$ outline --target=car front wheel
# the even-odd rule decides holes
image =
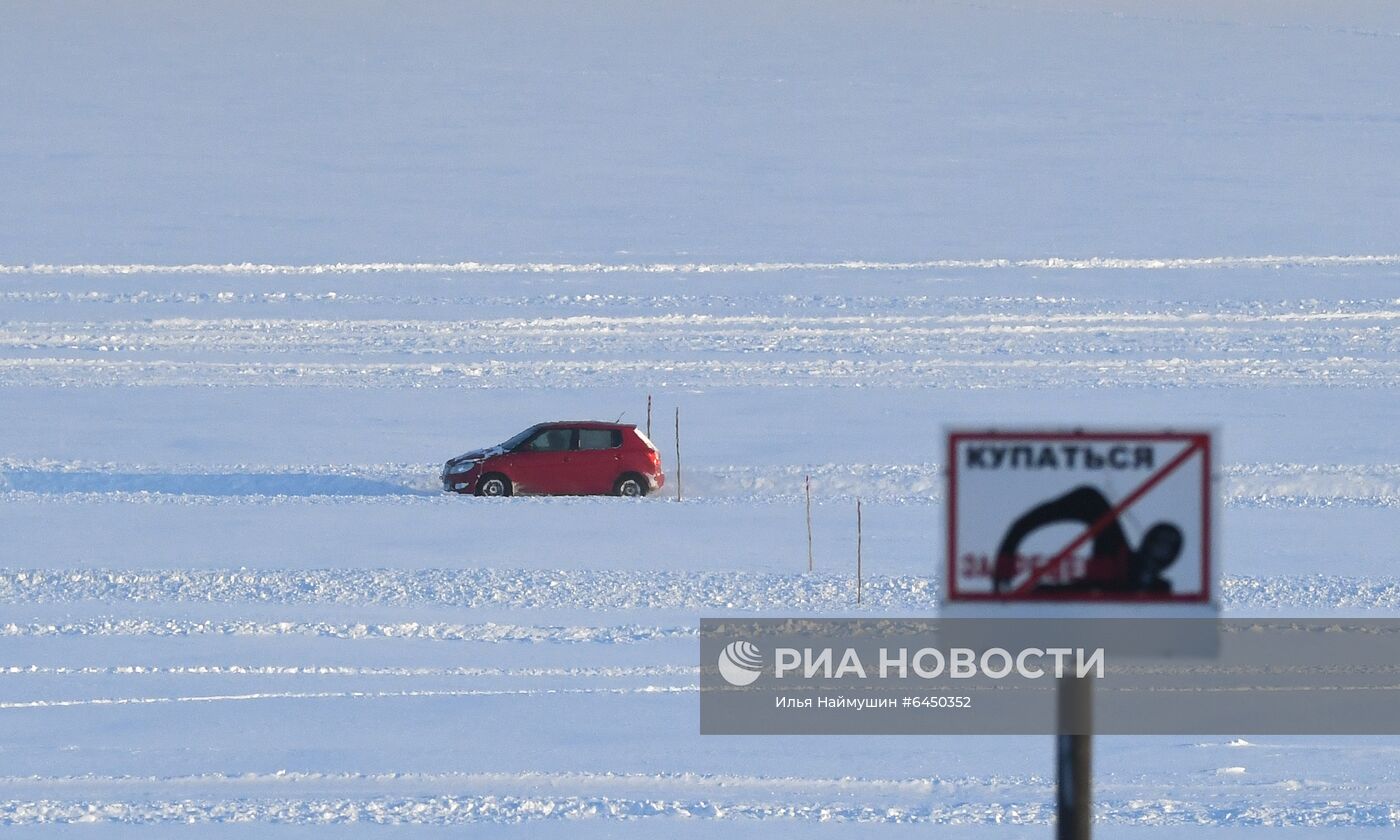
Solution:
[[[614,489],[615,495],[624,497],[639,498],[645,496],[648,488],[645,480],[638,476],[630,474],[622,477],[617,481]]]
[[[481,478],[475,493],[480,496],[493,497],[507,497],[512,495],[512,484],[504,475],[492,473]]]

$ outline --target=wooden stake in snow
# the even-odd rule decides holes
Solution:
[[[812,529],[811,506],[810,475],[806,475],[805,480],[806,510],[807,544],[808,550],[809,572],[813,572],[813,542]]]
[[[862,598],[862,516],[861,499],[857,497],[857,566],[857,604],[860,605]]]
[[[675,411],[675,437],[676,459],[676,495],[677,501],[682,501],[681,456],[679,410],[678,406]]]
[[[651,438],[652,428],[652,395],[648,394],[647,398],[646,421],[646,434],[649,440]]]

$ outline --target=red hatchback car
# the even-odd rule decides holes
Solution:
[[[444,491],[485,496],[510,496],[514,494],[606,495],[640,497],[665,485],[657,448],[633,425],[587,421],[561,422],[534,425],[496,447],[467,453],[445,463],[441,477]]]

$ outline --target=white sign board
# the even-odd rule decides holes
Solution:
[[[1076,432],[953,431],[948,434],[948,565],[945,598],[950,602],[1107,602],[1208,603],[1212,601],[1212,452],[1209,432]]]

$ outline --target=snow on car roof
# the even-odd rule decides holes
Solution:
[[[608,428],[635,428],[635,424],[631,424],[616,422],[588,420],[557,420],[538,424],[541,426],[574,426]]]

